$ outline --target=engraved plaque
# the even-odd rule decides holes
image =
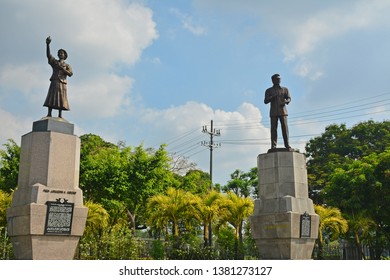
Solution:
[[[72,222],[74,206],[74,203],[69,203],[61,201],[63,200],[58,200],[58,202],[53,202],[47,201],[47,211],[45,229],[45,235],[70,235],[71,231]]]
[[[311,217],[306,211],[300,218],[300,237],[306,238],[310,238],[311,234]]]

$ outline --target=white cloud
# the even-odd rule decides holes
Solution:
[[[39,90],[48,85],[49,81],[49,75],[43,75],[46,71],[42,65],[38,64],[29,63],[27,64],[16,65],[14,64],[8,64],[0,67],[0,87],[5,91],[17,90],[19,92],[25,95],[29,95],[31,93]]]
[[[205,123],[206,119],[208,123],[213,116],[213,110],[209,107],[207,105],[191,101],[186,103],[186,104],[174,107],[171,107],[163,110],[145,109],[141,114],[141,120],[147,123],[152,124],[155,128],[165,132],[165,133],[169,131],[174,134],[186,132],[189,129],[196,127],[201,127]]]
[[[294,69],[295,73],[300,76],[309,78],[312,80],[316,80],[322,77],[323,76],[323,72],[317,68],[319,67],[315,65],[315,64],[311,62],[306,58],[302,58],[300,61],[296,62]]]
[[[92,80],[85,80],[79,85],[72,86],[71,90],[68,90],[68,97],[72,111],[74,109],[76,115],[89,118],[97,116],[101,118],[112,117],[122,113],[124,109],[131,107],[131,99],[129,95],[134,81],[129,77],[123,77],[113,74],[101,74],[100,76],[96,77]]]
[[[359,38],[358,33],[381,28],[386,31],[390,24],[388,15],[390,6],[390,1],[386,0],[348,0],[340,1],[336,0],[318,1],[303,0],[289,1],[282,0],[266,1],[240,0],[242,1],[227,0],[223,1],[223,6],[219,1],[193,0],[197,8],[205,13],[212,11],[216,13],[224,13],[233,18],[238,15],[242,18],[247,18],[249,23],[257,32],[266,37],[277,40],[283,54],[283,61],[291,66],[294,71],[298,76],[307,77],[311,79],[318,79],[326,76],[326,62],[333,60],[328,57],[329,53],[338,52],[331,48],[337,48],[337,41],[354,33],[354,38]],[[247,26],[240,25],[236,27],[244,30]],[[228,28],[235,28],[235,25],[228,25]],[[351,50],[357,46],[350,45]]]
[[[0,108],[0,118],[1,122],[0,139],[0,143],[5,143],[7,139],[12,139],[20,145],[21,136],[31,131],[32,125],[31,120],[27,120],[23,118],[19,118],[14,116],[10,113]]]
[[[181,22],[182,28],[183,28],[189,31],[193,34],[199,36],[208,34],[207,33],[207,29],[199,24],[195,23],[193,17],[187,14],[181,12],[177,9],[172,7],[171,12],[179,18]]]
[[[146,60],[151,63],[154,64],[158,65],[162,63],[160,58],[158,57],[154,57],[152,58],[147,58]]]
[[[31,96],[44,100],[47,90],[51,73],[45,54],[45,38],[50,35],[52,39],[51,51],[54,56],[59,48],[65,48],[69,55],[67,62],[72,65],[74,75],[68,79],[68,96],[71,108],[87,117],[92,115],[96,118],[110,117],[115,115],[127,106],[131,105],[131,90],[133,82],[132,78],[119,75],[120,68],[131,66],[137,62],[145,48],[158,38],[158,34],[151,9],[144,6],[138,2],[129,3],[124,0],[107,1],[103,0],[74,0],[60,1],[38,0],[36,1],[7,1],[2,7],[0,13],[0,33],[2,37],[2,48],[9,51],[0,57],[0,76],[1,86],[0,97],[6,94],[7,89],[24,93],[26,97]],[[42,96],[31,95],[33,91]]]
[[[264,127],[261,122],[262,115],[259,109],[252,104],[248,103],[243,103],[233,112],[229,112],[218,110],[215,112],[216,126],[221,128],[221,135],[219,140],[223,143],[214,156],[215,165],[213,178],[219,179],[219,183],[224,184],[230,179],[229,175],[237,169],[244,171],[249,171],[252,167],[256,167],[257,163],[257,155],[267,152],[270,147],[270,133],[269,128]]]
[[[67,1],[69,9],[73,12],[72,19],[77,27],[77,31],[68,39],[76,42],[77,47],[83,50],[83,57],[87,56],[88,61],[103,67],[113,67],[115,63],[124,63],[133,64],[139,59],[141,52],[155,40],[158,36],[155,23],[152,18],[152,12],[150,9],[135,3],[129,5],[124,1],[106,1],[102,0],[86,1]]]
[[[221,147],[215,150],[215,155],[214,159],[215,169],[213,176],[216,182],[225,184],[230,174],[236,169],[241,169],[245,171],[256,166],[256,159],[258,154],[265,152],[269,149],[270,145],[269,139],[269,129],[264,127],[261,123],[262,116],[260,110],[252,104],[248,103],[243,103],[235,111],[215,110],[204,104],[191,101],[183,105],[169,108],[164,110],[155,110],[149,109],[142,112],[141,116],[150,133],[148,140],[157,143],[167,143],[173,141],[172,145],[168,145],[168,150],[172,152],[187,152],[184,156],[192,155],[189,159],[195,161],[202,170],[208,172],[209,166],[209,153],[201,145],[201,141],[208,141],[208,134],[202,133],[202,127],[206,125],[208,130],[210,130],[210,121],[213,120],[215,129],[220,129],[221,135],[214,139],[216,143],[222,143]]]

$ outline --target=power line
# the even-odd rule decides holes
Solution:
[[[385,102],[390,100],[390,98],[383,99],[376,101],[366,103],[367,100],[373,100],[379,97],[385,96],[390,94],[390,92],[387,92],[376,96],[363,98],[358,100],[352,100],[351,102],[324,107],[295,113],[294,115],[289,117],[289,120],[295,119],[299,119],[303,117],[310,117],[308,118],[314,117],[318,118],[319,115],[330,114],[331,117],[333,112],[343,111],[337,114],[345,114],[358,110],[355,108],[364,107],[359,110],[376,108],[379,106],[367,106],[370,105],[381,103],[382,106],[390,104]],[[217,123],[221,127],[231,127],[236,126],[240,127],[244,124],[240,121],[221,121]],[[258,118],[246,118],[247,122],[244,125],[252,124],[256,124],[262,119]],[[366,102],[363,104],[351,106],[351,104],[359,103],[362,102]],[[343,106],[349,106],[344,108],[338,109],[334,109],[334,108]],[[266,120],[261,123],[265,124],[269,124],[269,120]]]
[[[189,144],[194,143],[194,142],[199,140],[203,138],[203,135],[199,135],[195,137],[185,141],[185,142],[180,143],[175,146],[168,145],[171,149],[175,150],[181,148],[181,147],[186,145]]]
[[[381,98],[389,95],[390,91],[376,96],[363,98],[358,100],[353,100],[347,103],[333,105],[302,112],[295,113],[293,116],[289,117],[289,126],[292,127],[316,123],[323,123],[349,119],[359,117],[389,112],[390,98]],[[188,157],[190,157],[200,153],[205,150],[197,151],[196,147],[202,136],[190,137],[200,129],[198,128],[188,131],[178,136],[171,138],[169,144],[169,149],[178,153],[188,154],[191,153]],[[236,120],[230,121],[220,121],[216,122],[220,128],[230,131],[251,130],[261,129],[270,125],[269,117],[265,120],[261,118],[257,117],[255,118],[246,118],[245,121]],[[230,145],[268,145],[269,138],[255,138],[253,139],[229,139],[212,143],[215,145],[222,143]],[[290,138],[299,137],[304,137],[317,136],[317,133],[312,135],[306,135],[290,136]],[[208,142],[203,141],[204,144]]]
[[[388,95],[390,95],[390,92],[386,92],[375,96],[371,96],[355,100],[352,100],[346,103],[337,104],[325,107],[314,108],[311,110],[307,110],[303,112],[298,112],[297,115],[306,113],[310,112],[314,112],[313,116],[314,115],[318,112],[322,110],[327,110],[330,108],[340,107],[348,105],[349,106],[352,104],[363,102],[364,102],[367,100],[372,100],[376,98]],[[387,98],[386,100],[388,100]]]

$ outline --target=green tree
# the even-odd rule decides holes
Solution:
[[[88,208],[88,214],[85,229],[85,234],[90,234],[94,235],[96,234],[100,234],[102,230],[108,226],[108,222],[110,217],[108,213],[101,204],[95,203],[89,200],[84,203],[84,206]]]
[[[4,260],[9,259],[12,254],[13,250],[12,249],[12,245],[10,241],[9,236],[7,236],[7,228],[6,209],[10,207],[12,199],[12,194],[9,193],[2,190],[0,190],[0,260]]]
[[[9,139],[6,143],[2,145],[6,148],[4,150],[0,150],[0,190],[3,190],[7,192],[12,192],[12,190],[16,189],[18,182],[19,164],[20,152],[20,148],[13,139]]]
[[[141,145],[134,148],[127,147],[124,143],[114,145],[106,142],[96,135],[88,135],[81,137],[81,159],[80,186],[83,190],[87,198],[102,204],[109,210],[111,206],[116,207],[121,204],[126,206],[126,215],[130,223],[134,235],[136,230],[145,228],[145,220],[143,216],[147,199],[157,193],[161,193],[169,186],[176,184],[173,173],[169,171],[170,165],[170,160],[164,146],[160,146],[159,150],[146,149]]]
[[[2,190],[0,190],[0,228],[5,228],[7,225],[6,213],[6,209],[10,207],[12,199],[12,195]]]
[[[75,254],[78,255],[78,258],[97,259],[102,259],[102,248],[103,236],[107,228],[109,216],[107,212],[101,204],[95,203],[90,200],[86,200],[84,204],[88,209],[88,214],[84,232],[82,237],[80,240],[78,253]]]
[[[379,259],[384,248],[390,244],[390,232],[389,228],[390,218],[390,183],[389,179],[390,169],[390,149],[379,154],[373,153],[360,159],[345,165],[341,168],[337,168],[330,177],[330,181],[324,190],[328,204],[332,206],[337,206],[350,217],[359,217],[361,220],[363,215],[368,219],[372,219],[375,223],[375,232],[373,235],[375,239],[372,245],[375,247],[375,258]],[[359,247],[359,242],[356,241]]]
[[[234,227],[235,231],[235,257],[237,260],[240,256],[239,251],[239,246],[243,244],[242,231],[243,227],[243,223],[245,219],[252,215],[254,208],[254,203],[252,199],[248,197],[241,197],[232,192],[228,192],[224,198],[222,209],[223,209],[222,214],[219,221],[219,226],[227,222]]]
[[[111,216],[109,212],[101,204],[86,200],[85,205],[89,208],[85,231],[80,241],[78,253],[76,254],[76,258],[83,259],[137,259],[141,258],[140,254],[143,250],[143,245],[133,237],[132,233],[122,218],[118,220],[116,215]],[[111,205],[111,215],[115,206]]]
[[[347,128],[345,124],[338,125],[334,124],[326,127],[325,131],[321,136],[311,139],[306,145],[306,155],[308,160],[307,165],[310,195],[316,204],[328,203],[325,200],[326,196],[322,189],[330,182],[330,177],[336,168],[342,168],[356,160],[359,160],[373,153],[382,153],[390,144],[390,121],[377,122],[371,121],[362,122],[356,125],[351,128]]]
[[[146,221],[144,215],[146,211],[147,200],[156,194],[161,194],[169,187],[173,187],[178,186],[179,182],[175,178],[174,174],[170,171],[170,159],[165,148],[165,145],[161,145],[158,150],[144,149],[143,145],[141,145],[136,147],[131,155],[127,169],[128,175],[130,180],[131,186],[123,200],[127,206],[127,213],[134,226],[138,215],[139,224],[142,224],[144,229]]]
[[[361,212],[356,215],[352,216],[348,218],[349,229],[353,237],[354,237],[355,243],[358,249],[359,255],[359,259],[366,259],[363,248],[362,243],[365,242],[369,245],[372,245],[372,239],[371,234],[376,231],[376,225],[375,221],[370,218],[365,212]]]
[[[193,219],[198,220],[197,211],[199,200],[196,196],[188,192],[170,187],[167,189],[166,194],[155,195],[149,198],[147,205],[147,210],[149,218],[149,224],[160,230],[167,228],[170,222],[172,225],[172,233],[177,241],[180,233],[179,226],[181,224],[191,227]]]
[[[228,182],[226,186],[222,187],[223,192],[232,192],[239,196],[246,197],[253,196],[257,197],[257,187],[258,183],[257,168],[253,168],[248,172],[244,172],[238,169],[233,172],[230,176],[232,178]]]
[[[126,169],[131,152],[129,148],[122,149],[117,146],[110,146],[112,147],[97,148],[90,153],[85,155],[84,153],[81,159],[80,186],[83,190],[86,197],[99,203],[104,203],[105,200],[110,199],[119,199],[123,197],[130,188],[130,181]]]
[[[324,235],[330,236],[329,237],[334,240],[341,234],[345,234],[348,230],[348,224],[347,220],[343,218],[339,209],[332,207],[326,207],[319,205],[314,205],[315,211],[319,216],[319,222],[318,237],[317,241],[318,245],[318,259],[323,259],[324,257],[323,251],[324,239]]]
[[[200,198],[197,208],[199,212],[199,216],[203,223],[204,231],[204,245],[207,246],[213,245],[210,239],[209,225],[213,225],[211,224],[218,219],[221,214],[222,209],[221,206],[221,201],[222,197],[220,193],[214,190],[212,190],[205,194]]]
[[[206,193],[210,190],[211,182],[209,174],[200,170],[190,170],[183,176],[179,179],[180,183],[180,184],[179,188],[190,192],[194,194],[198,194],[201,195]]]

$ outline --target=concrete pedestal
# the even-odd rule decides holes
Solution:
[[[255,207],[254,214],[251,218],[252,235],[255,240],[262,259],[311,259],[311,255],[314,247],[315,240],[318,236],[319,216],[315,213],[312,200],[308,198],[308,189],[305,155],[291,151],[277,151],[264,154],[258,155],[259,199],[255,200]]]
[[[57,259],[62,260],[73,259],[78,242],[83,233],[88,211],[83,205],[82,191],[79,187],[80,139],[73,134],[73,125],[62,119],[54,118],[46,118],[33,123],[33,131],[22,136],[18,186],[14,193],[11,205],[7,212],[8,231],[12,241],[16,259],[36,259],[46,260]]]

